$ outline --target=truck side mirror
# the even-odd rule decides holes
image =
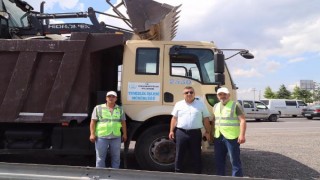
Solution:
[[[225,59],[224,54],[219,52],[220,53],[215,53],[214,56],[214,66],[215,78],[215,82],[219,83],[220,85],[224,85],[225,83],[225,77],[223,73],[224,73],[225,65]]]
[[[214,56],[214,72],[217,73],[222,73],[220,74],[224,73],[225,59],[223,58],[225,58],[223,53],[215,53]]]

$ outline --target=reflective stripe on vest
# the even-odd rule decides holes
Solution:
[[[117,105],[116,104],[111,115],[111,113],[106,105],[107,104],[102,104],[98,106],[97,107],[97,112],[96,112],[98,120],[96,126],[96,135],[99,137],[103,137],[111,135],[116,137],[121,136],[121,132],[120,130],[122,126],[121,121],[122,121],[121,118],[123,114],[123,111],[121,107]]]
[[[234,102],[230,100],[223,108],[221,111],[221,103],[217,103],[214,114],[215,116],[215,128],[214,137],[217,138],[220,136],[220,132],[226,139],[235,139],[239,136],[240,132],[240,122],[236,114],[236,102]]]

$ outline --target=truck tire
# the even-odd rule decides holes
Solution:
[[[310,120],[314,118],[312,116],[310,117],[305,117]]]
[[[271,122],[276,122],[278,120],[278,116],[274,114],[273,114],[269,116],[268,120]]]
[[[135,148],[135,156],[137,161],[142,169],[150,170],[165,171],[174,171],[175,149],[175,143],[171,140],[168,139],[169,129],[169,125],[157,125],[152,127],[147,130],[141,134],[136,143]]]

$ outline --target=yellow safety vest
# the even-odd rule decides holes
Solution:
[[[97,137],[103,137],[107,136],[112,135],[116,137],[120,137],[121,136],[121,132],[120,130],[122,126],[121,122],[121,118],[123,114],[123,111],[121,107],[117,105],[115,105],[112,115],[105,103],[100,105],[98,105],[96,109],[97,118],[98,118],[96,126],[96,130],[95,132]]]
[[[237,116],[236,113],[236,102],[230,100],[223,108],[221,111],[221,102],[220,102],[216,105],[214,113],[215,117],[215,128],[214,137],[217,138],[222,134],[226,139],[235,139],[239,137],[240,131],[240,121]]]

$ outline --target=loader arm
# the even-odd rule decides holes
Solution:
[[[106,1],[116,14],[114,15],[96,11],[91,7],[89,7],[87,12],[61,13],[47,13],[43,12],[44,1],[41,4],[41,12],[33,11],[33,7],[24,1],[20,0],[0,0],[0,18],[1,24],[0,38],[17,39],[35,38],[33,36],[44,36],[52,34],[69,34],[73,32],[104,33],[123,33],[125,40],[130,39],[153,40],[172,40],[175,36],[177,29],[178,18],[179,11],[178,10],[180,6],[173,6],[156,2],[152,0],[123,0],[118,4],[114,4],[107,0]],[[130,29],[121,28],[114,25],[98,21],[96,14],[104,15],[124,21]],[[68,18],[89,18],[92,24],[78,23],[72,23],[52,24],[48,23],[50,19],[65,19]],[[126,10],[126,14],[122,13],[120,10],[124,6]],[[9,32],[10,37],[7,36]]]

